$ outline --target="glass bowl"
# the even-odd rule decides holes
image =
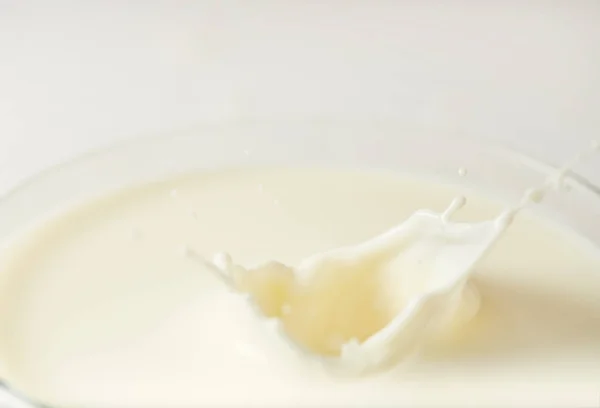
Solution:
[[[0,242],[4,242],[20,230],[45,215],[62,209],[67,205],[131,185],[168,178],[185,173],[228,167],[267,166],[303,166],[382,169],[414,174],[476,189],[498,200],[515,202],[527,187],[539,185],[554,166],[502,147],[490,145],[475,138],[458,137],[442,129],[426,129],[393,122],[371,121],[338,122],[312,120],[308,121],[251,122],[205,125],[172,134],[148,136],[104,150],[90,153],[42,172],[3,194],[0,204]],[[568,182],[569,194],[552,194],[536,208],[543,215],[569,227],[596,246],[600,246],[600,228],[589,220],[600,220],[600,188],[572,171]],[[0,292],[7,277],[0,272]],[[2,350],[0,350],[0,381],[2,377]],[[14,399],[14,407],[27,405]],[[8,384],[0,392],[9,393]]]

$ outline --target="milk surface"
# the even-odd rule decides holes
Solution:
[[[181,254],[186,245],[207,256],[225,250],[246,266],[274,259],[293,265],[312,254],[364,241],[392,227],[423,207],[442,212],[454,197],[465,194],[468,204],[454,218],[470,222],[493,218],[504,207],[475,193],[419,179],[385,173],[308,169],[263,169],[206,173],[126,190],[72,209],[40,223],[1,252],[0,267],[4,284],[0,289],[0,376],[20,392],[53,407],[274,406],[497,406],[518,405],[571,406],[597,400],[600,393],[600,255],[591,245],[571,233],[526,212],[520,213],[490,254],[479,264],[474,282],[482,298],[479,312],[468,325],[428,346],[415,361],[388,372],[362,378],[338,378],[285,352],[275,337],[259,325],[240,297],[234,295],[213,275]]]

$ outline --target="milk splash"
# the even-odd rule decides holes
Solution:
[[[466,203],[465,197],[457,197],[442,214],[427,210],[419,210],[399,225],[384,233],[358,245],[336,249],[309,257],[294,268],[275,261],[253,268],[236,265],[228,254],[217,254],[211,263],[189,248],[186,254],[211,270],[237,294],[244,294],[248,305],[255,311],[258,323],[267,326],[306,361],[314,361],[335,372],[345,374],[362,374],[387,368],[415,354],[421,346],[441,332],[465,323],[476,314],[479,306],[479,294],[470,280],[476,263],[489,252],[520,211],[528,204],[540,202],[550,190],[559,189],[570,169],[592,153],[598,151],[598,143],[593,143],[592,147],[550,174],[541,186],[527,190],[517,204],[504,210],[494,219],[476,223],[456,223],[451,219]]]

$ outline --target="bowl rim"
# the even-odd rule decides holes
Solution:
[[[408,125],[403,122],[396,120],[353,119],[349,120],[314,118],[303,119],[272,119],[266,120],[248,119],[233,121],[199,122],[189,126],[160,131],[136,133],[132,136],[105,146],[92,148],[31,173],[22,178],[4,191],[0,191],[0,204],[9,197],[34,185],[43,178],[52,176],[56,172],[72,167],[91,159],[154,141],[159,141],[205,131],[236,127],[240,128],[272,125],[287,126],[301,126],[322,124],[337,126],[353,124],[369,125],[384,124],[391,129],[396,129],[400,131],[416,131],[420,133],[449,133],[454,138],[470,144],[495,151],[507,157],[511,156],[519,159],[523,165],[538,173],[547,174],[554,170],[558,170],[560,166],[556,163],[544,160],[509,143],[490,138],[483,140],[465,132],[456,132],[451,129],[427,127],[418,125]],[[600,199],[600,184],[596,184],[586,177],[573,170],[568,170],[567,177],[584,189]]]

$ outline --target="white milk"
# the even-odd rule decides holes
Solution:
[[[246,266],[274,259],[293,265],[313,253],[361,242],[397,224],[421,207],[441,212],[454,197],[465,193],[468,203],[454,219],[468,221],[491,219],[503,208],[477,195],[446,186],[390,174],[340,171],[273,169],[205,174],[125,191],[78,208],[45,222],[1,252],[0,269],[8,278],[0,296],[0,376],[24,394],[55,407],[266,406],[420,406],[475,406],[537,403],[547,406],[589,404],[600,392],[600,255],[588,244],[569,233],[522,212],[477,269],[476,284],[482,297],[481,310],[470,324],[430,346],[408,367],[365,378],[337,378],[283,351],[277,341],[259,325],[245,303],[212,274],[199,271],[198,264],[183,256],[181,249],[188,244],[206,256],[225,249]]]

